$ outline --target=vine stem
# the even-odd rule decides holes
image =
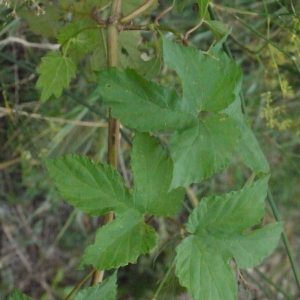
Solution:
[[[113,0],[112,3],[111,14],[107,21],[107,59],[108,67],[118,67],[118,20],[121,15],[122,0]],[[111,114],[111,108],[109,108],[108,133],[108,164],[112,165],[113,167],[117,168],[118,162],[119,138],[119,132],[120,124],[118,120],[113,118]],[[91,285],[95,285],[103,280],[104,271],[100,271],[96,270],[93,275]],[[105,215],[104,222],[105,224],[113,220],[113,212],[109,212],[109,213]]]
[[[137,17],[141,14],[152,5],[155,1],[156,0],[148,0],[142,5],[138,8],[136,9],[126,16],[120,19],[119,22],[123,24],[124,23],[126,23],[132,20]]]

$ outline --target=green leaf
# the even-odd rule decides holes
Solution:
[[[129,203],[129,193],[123,182],[122,178],[114,168],[104,163],[95,164],[89,159],[83,156],[79,156],[70,154],[61,158],[49,159],[45,160],[45,164],[52,180],[58,189],[61,196],[65,198],[68,202],[80,210],[88,213],[94,216],[101,215],[113,210],[119,211],[123,211],[125,203]]]
[[[209,19],[208,7],[210,0],[197,0],[198,5],[199,7],[199,11],[198,11],[201,18],[205,19]]]
[[[202,111],[216,113],[228,107],[235,99],[241,87],[241,70],[222,52],[215,48],[211,49],[211,55],[205,55],[193,48],[180,46],[163,38],[164,57],[166,62],[175,69],[182,81],[183,89],[183,99],[181,99],[175,91],[158,85],[140,76],[135,70],[127,69],[123,72],[113,68],[101,72],[99,76],[99,84],[103,102],[112,107],[112,114],[115,118],[120,119],[123,124],[139,131],[178,130],[170,140],[171,155],[175,163],[174,176],[171,187],[175,188],[179,186],[187,185],[193,182],[198,182],[227,166],[230,162],[240,136],[239,131],[234,121],[226,116],[210,114],[202,119]]]
[[[237,299],[237,289],[234,276],[229,265],[230,258],[234,258],[238,266],[242,268],[250,268],[262,262],[262,260],[271,254],[276,246],[280,237],[283,227],[281,223],[274,223],[256,230],[249,231],[249,227],[259,224],[264,212],[264,201],[267,191],[267,186],[268,176],[248,186],[237,192],[233,192],[222,196],[216,196],[203,199],[190,216],[186,228],[192,235],[185,239],[176,249],[177,254],[176,259],[176,273],[182,285],[187,287],[195,300],[208,300]]]
[[[257,174],[262,173],[266,174],[270,172],[270,168],[265,156],[261,149],[255,136],[248,123],[246,116],[243,115],[241,109],[241,102],[238,96],[235,101],[226,109],[223,112],[228,115],[234,120],[235,120],[242,134],[238,144],[237,151],[245,165],[250,168],[253,172]]]
[[[182,109],[196,115],[200,111],[218,112],[226,107],[234,101],[241,83],[242,75],[240,68],[221,51],[214,51],[212,55],[206,55],[194,48],[181,46],[174,43],[163,37],[163,45],[164,59],[165,63],[175,70],[181,79],[183,91]]]
[[[9,300],[32,300],[34,299],[20,292],[21,291],[17,288],[14,288],[14,290],[12,294],[8,299]]]
[[[171,187],[175,188],[179,186],[186,186],[193,182],[199,182],[206,178],[210,177],[214,173],[219,171],[230,163],[239,139],[240,133],[234,121],[225,115],[211,115],[199,120],[197,125],[175,132],[171,139],[169,144],[171,153],[174,163],[174,173]]]
[[[126,265],[129,263],[135,263],[138,257],[142,254],[148,253],[150,251],[157,245],[157,236],[155,230],[151,227],[144,223],[142,214],[133,209],[129,209],[124,214],[120,215],[113,221],[104,226],[99,230],[97,231],[95,244],[86,248],[83,258],[83,263],[92,264],[97,270],[105,270]]]
[[[225,24],[221,23],[220,21],[214,20],[207,20],[206,19],[205,24],[207,24],[212,33],[215,37],[217,41],[220,41],[227,33],[228,32],[226,27]]]
[[[94,24],[90,24],[90,22],[79,21],[75,22],[70,22],[65,26],[61,28],[57,37],[58,41],[61,45],[68,46],[67,40],[71,40],[73,47],[70,47],[68,53],[71,53],[75,49],[81,52],[86,53],[90,52],[95,49],[97,43],[99,38],[98,34],[99,32],[99,28],[92,28]]]
[[[18,10],[18,15],[26,20],[28,24],[30,29],[34,33],[38,35],[42,35],[42,36],[47,38],[56,36],[59,29],[61,25],[61,20],[63,17],[63,13],[55,3],[43,0],[44,1],[38,1],[44,3],[43,9],[45,9],[45,13],[37,15],[34,9],[31,9],[26,5],[21,8],[21,10]]]
[[[127,69],[122,72],[115,68],[110,68],[100,73],[99,78],[99,84],[101,91],[101,95],[104,103],[112,106],[112,114],[115,118],[120,119],[123,124],[140,131],[153,131],[165,129],[174,129],[186,126],[195,121],[195,116],[180,110],[181,101],[175,90],[165,88],[140,76],[134,69]]]
[[[42,58],[42,63],[37,71],[41,74],[36,84],[36,88],[42,88],[41,100],[46,101],[53,93],[57,98],[61,95],[63,88],[68,88],[71,79],[75,77],[76,70],[76,66],[72,60],[72,59],[55,52],[51,52]]]
[[[102,282],[93,286],[82,290],[76,295],[75,300],[115,300],[117,296],[117,272],[113,272],[115,273],[109,277]]]
[[[173,170],[173,164],[171,158],[167,156],[165,152],[154,137],[150,137],[149,134],[136,133],[132,152],[131,151],[132,166],[135,188],[135,202],[136,206],[140,211],[159,216],[168,216],[176,214],[181,207],[184,194],[184,188],[179,188],[168,192],[172,178]]]

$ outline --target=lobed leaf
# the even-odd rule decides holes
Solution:
[[[99,270],[106,270],[126,265],[129,263],[135,263],[138,257],[142,254],[150,252],[157,245],[157,236],[155,230],[150,226],[144,223],[142,214],[134,209],[130,209],[121,215],[120,215],[113,221],[104,226],[99,230],[97,231],[95,243],[85,249],[84,255],[82,259],[83,263],[90,264]]]
[[[173,164],[171,158],[167,156],[165,152],[153,136],[152,138],[149,134],[140,133],[136,133],[131,154],[131,162],[133,173],[135,188],[135,207],[144,212],[158,216],[168,216],[176,214],[181,207],[184,194],[184,188],[179,188],[169,191],[169,187],[172,180],[173,170]]]
[[[35,86],[42,89],[41,100],[44,101],[48,100],[53,93],[57,98],[61,95],[63,88],[68,88],[71,79],[75,77],[76,70],[76,66],[72,59],[55,52],[51,52],[42,58],[42,63],[37,71],[41,74]]]
[[[241,268],[250,268],[260,263],[265,258],[270,255],[276,246],[283,228],[281,223],[275,223],[256,230],[249,231],[249,228],[259,223],[264,213],[264,199],[266,195],[268,176],[251,185],[247,186],[238,192],[234,192],[218,197],[204,198],[190,216],[186,228],[192,235],[183,241],[176,249],[176,273],[179,278],[181,284],[188,288],[195,300],[208,300],[237,299],[237,288],[235,283],[235,279],[229,265],[230,258],[234,258],[237,264]]]

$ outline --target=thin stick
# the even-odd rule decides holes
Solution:
[[[66,119],[54,117],[47,117],[40,114],[24,112],[25,111],[21,111],[14,109],[9,109],[1,107],[0,108],[0,118],[11,113],[12,113],[25,116],[31,118],[37,119],[41,119],[46,121],[53,122],[82,126],[91,127],[106,127],[109,125],[105,122],[97,122],[81,121]]]
[[[288,256],[291,264],[295,279],[299,290],[300,290],[300,276],[296,261],[293,254],[287,235],[285,231],[285,229],[282,233],[282,239]],[[267,198],[272,210],[274,216],[276,220],[276,221],[280,222],[281,220],[280,216],[273,198],[273,196],[270,189],[268,189],[268,198]]]
[[[89,279],[91,275],[95,273],[97,271],[94,269],[92,270],[78,283],[70,293],[65,299],[66,300],[70,300],[77,292],[84,283]]]
[[[149,0],[146,2],[138,8],[136,9],[126,16],[120,19],[119,18],[119,23],[126,23],[132,20],[137,17],[141,14],[152,5],[155,1],[156,0]]]

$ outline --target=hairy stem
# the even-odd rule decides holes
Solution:
[[[107,27],[108,33],[107,38],[107,42],[108,58],[107,56],[108,67],[117,67],[118,65],[118,22],[117,22],[120,17],[121,13],[122,0],[113,0],[112,3],[111,14],[107,22]],[[119,121],[113,118],[111,114],[111,108],[109,108],[108,134],[108,163],[116,168],[117,168],[118,160],[119,136],[119,129],[120,125]],[[96,271],[93,275],[91,285],[94,285],[103,280],[104,271]],[[105,217],[104,222],[107,223],[113,220],[113,212],[109,212]]]

